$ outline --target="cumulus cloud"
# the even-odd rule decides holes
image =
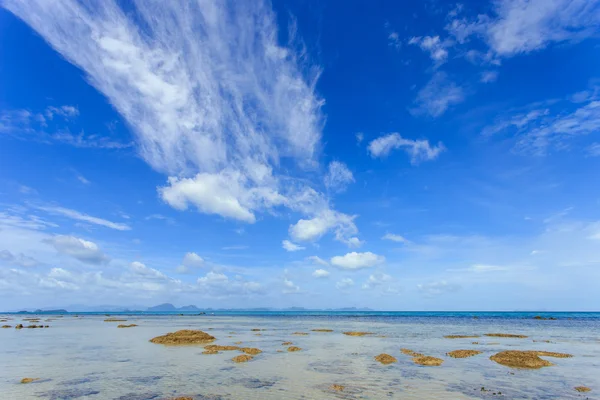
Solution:
[[[405,139],[398,133],[391,133],[375,139],[369,143],[368,150],[371,157],[386,157],[393,149],[404,149],[406,153],[410,155],[411,159],[411,164],[415,165],[421,162],[436,159],[445,149],[444,145],[440,142],[436,145],[431,146],[428,140],[417,140]]]
[[[179,273],[187,273],[191,272],[196,269],[201,268],[206,264],[203,258],[194,252],[187,252],[184,257],[181,264],[177,267],[176,271]]]
[[[490,70],[486,70],[488,71],[483,71],[481,74],[480,81],[483,83],[489,83],[494,82],[497,80],[498,76],[498,71]]]
[[[344,163],[337,161],[332,161],[329,165],[327,174],[325,175],[324,182],[326,187],[331,190],[335,192],[341,192],[345,190],[348,184],[354,182],[354,178],[352,173]]]
[[[107,262],[108,258],[95,243],[77,237],[64,235],[57,235],[45,240],[46,242],[52,245],[59,253],[67,255],[86,263],[95,264],[101,264]]]
[[[408,243],[408,240],[403,237],[403,236],[395,234],[390,233],[386,233],[382,238],[384,240],[388,240],[400,243]]]
[[[288,240],[283,240],[282,242],[282,246],[285,250],[289,252],[293,252],[306,249],[305,248],[305,247],[300,246]]]
[[[322,269],[316,269],[312,274],[313,277],[318,278],[325,278],[329,277],[330,273],[326,270]]]
[[[234,296],[240,296],[259,295],[264,293],[264,289],[262,285],[257,282],[244,280],[241,276],[231,280],[227,275],[218,272],[210,271],[203,277],[198,278],[197,283],[198,287],[197,289],[201,294],[217,298],[222,298]]]
[[[170,279],[166,275],[159,271],[155,269],[148,267],[144,264],[138,261],[134,261],[129,265],[131,270],[134,274],[154,279],[163,280]]]
[[[131,230],[131,227],[126,224],[121,223],[117,223],[107,220],[82,213],[75,210],[70,209],[62,207],[54,206],[36,206],[35,208],[39,210],[44,211],[50,214],[59,215],[76,220],[85,222],[121,231]]]
[[[458,104],[464,101],[465,95],[464,89],[449,79],[446,73],[441,71],[435,73],[430,80],[418,93],[415,100],[416,107],[410,110],[415,115],[427,114],[433,117],[439,117],[445,113],[451,106]]]
[[[362,289],[367,290],[373,289],[379,287],[383,285],[388,285],[394,280],[390,275],[382,273],[374,273],[376,274],[371,274],[364,284],[362,285]],[[387,286],[387,291],[392,291],[394,290],[391,286]]]
[[[60,107],[50,106],[46,108],[45,115],[48,119],[53,119],[56,115],[60,116],[64,118],[70,118],[75,117],[79,115],[79,111],[77,107],[69,105],[58,106]]]
[[[17,254],[13,254],[13,253],[7,250],[2,250],[0,253],[0,261],[8,264],[27,268],[29,267],[33,267],[37,266],[41,264],[39,261],[34,258],[21,253]]]
[[[296,241],[315,241],[331,230],[334,230],[336,239],[351,246],[356,244],[356,240],[353,235],[357,234],[358,230],[354,222],[355,217],[329,209],[326,209],[316,214],[312,219],[301,219],[295,224],[289,226],[289,235]]]
[[[342,269],[351,270],[358,270],[358,269],[374,267],[374,266],[379,265],[385,262],[385,257],[369,252],[359,253],[355,252],[351,252],[341,256],[336,256],[332,257],[330,261],[332,265]]]
[[[311,261],[312,263],[324,266],[329,266],[329,263],[321,258],[317,256],[311,256],[307,257],[307,260]]]
[[[284,289],[283,287],[282,293],[287,294],[293,294],[300,293],[300,288],[298,285],[294,284],[294,282],[284,277],[283,284]]]
[[[423,51],[429,53],[430,58],[434,61],[436,66],[443,64],[447,60],[448,54],[448,48],[452,45],[452,41],[447,39],[443,40],[438,36],[425,36],[423,37],[413,37],[409,39],[408,43],[412,45],[416,45],[420,47]]]
[[[344,278],[337,282],[336,283],[336,288],[340,290],[348,289],[349,288],[353,286],[354,286],[354,281],[350,278]]]

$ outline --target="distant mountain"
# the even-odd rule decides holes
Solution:
[[[147,311],[152,312],[165,312],[178,311],[178,309],[172,304],[168,303],[164,303],[153,307],[149,307],[148,306]]]
[[[180,307],[176,310],[181,311],[200,311],[200,309],[194,305],[191,305],[187,306]]]
[[[63,309],[49,309],[47,310],[37,309],[33,311],[20,311],[17,313],[22,314],[64,314],[68,313],[68,311]]]

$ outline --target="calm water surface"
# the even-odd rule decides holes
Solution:
[[[468,315],[440,314],[362,314],[358,316],[322,313],[318,315],[273,313],[269,315],[138,315],[119,316],[128,322],[104,322],[105,315],[89,314],[79,317],[67,315],[60,318],[41,316],[42,322],[51,326],[47,329],[0,329],[0,399],[162,399],[185,395],[200,399],[378,399],[383,398],[400,399],[597,399],[600,392],[600,314],[560,315],[557,321],[534,321],[530,316],[487,314],[475,319]],[[216,344],[233,344],[241,340],[244,346],[261,348],[263,352],[248,363],[236,364],[230,360],[239,352],[229,351],[214,355],[202,355],[202,346],[167,347],[150,343],[150,338],[181,329],[202,329],[217,337]],[[509,349],[554,351],[574,354],[572,359],[548,359],[557,365],[537,370],[510,369],[488,359],[496,352]],[[399,351],[401,347],[444,359],[443,365],[438,367],[418,366]],[[444,339],[447,334],[480,334],[497,332],[529,335],[527,339],[494,338],[460,339]],[[467,359],[453,359],[444,354],[455,349],[477,349],[484,353]],[[372,359],[381,352],[397,357],[398,363],[384,366]],[[376,335],[365,337],[349,337],[341,333],[349,330],[370,331]],[[0,317],[10,319],[0,324],[17,325],[26,316],[11,314]],[[289,354],[282,341],[290,341],[304,350]],[[123,330],[116,327],[120,323],[136,323],[138,327]],[[19,384],[23,377],[40,377],[39,382]],[[593,389],[588,393],[578,393],[572,388],[583,385]],[[331,384],[345,385],[344,392],[335,392],[330,389]],[[332,333],[310,332],[316,328],[334,329]],[[308,332],[308,336],[296,336],[293,332]],[[258,335],[252,328],[266,329]]]

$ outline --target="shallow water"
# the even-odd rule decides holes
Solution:
[[[161,399],[186,395],[201,399],[370,399],[375,398],[430,399],[594,399],[600,392],[600,318],[559,319],[555,321],[509,318],[370,316],[294,315],[231,315],[209,316],[144,315],[122,316],[128,322],[104,322],[105,315],[66,316],[45,322],[45,315],[41,320],[49,329],[0,329],[0,391],[2,399]],[[259,348],[264,351],[248,363],[236,364],[230,360],[240,352],[227,351],[214,355],[202,355],[202,346],[168,347],[148,342],[150,338],[180,329],[201,329],[216,337],[215,344],[233,344],[241,340],[242,346]],[[573,354],[573,359],[546,358],[556,365],[538,370],[510,369],[488,359],[496,352],[509,349],[554,351]],[[440,367],[419,366],[399,351],[401,347],[444,359]],[[529,335],[527,339],[482,337],[475,339],[444,339],[445,334],[482,334],[496,332]],[[477,349],[484,353],[465,359],[453,359],[444,354],[455,349]],[[387,353],[399,359],[396,364],[382,365],[373,359],[379,353]],[[374,332],[374,336],[350,337],[341,333],[349,330]],[[17,325],[26,316],[13,314],[0,317],[12,319],[1,324]],[[288,354],[283,341],[289,341],[304,350]],[[588,393],[577,393],[573,387],[583,385],[593,389]],[[19,384],[23,377],[42,378],[30,384]],[[119,323],[136,323],[138,327],[117,329]],[[346,386],[343,392],[331,391],[332,383]],[[311,332],[317,328],[334,329],[331,333]],[[307,336],[292,335],[295,332],[309,332]],[[255,333],[253,328],[266,329]]]

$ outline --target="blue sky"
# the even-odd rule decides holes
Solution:
[[[600,163],[600,1],[507,0],[488,2],[326,2],[103,2],[2,0],[0,12],[0,301],[3,309],[81,304],[152,305],[163,302],[211,307],[366,307],[389,310],[597,310],[600,303],[600,187],[597,180]]]

